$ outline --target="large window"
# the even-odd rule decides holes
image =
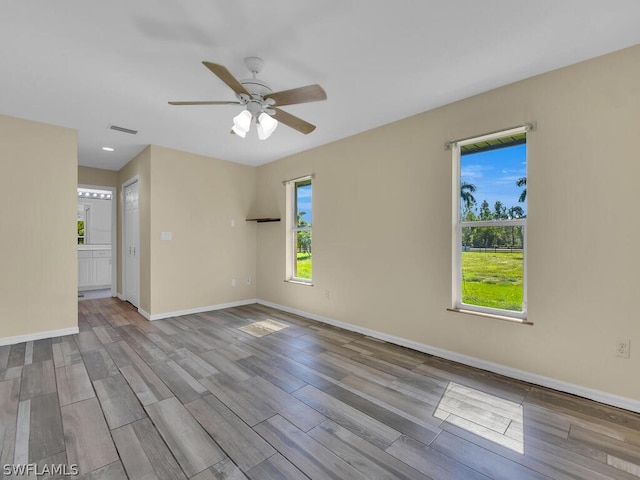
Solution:
[[[312,279],[312,181],[311,176],[289,181],[287,199],[288,221],[287,276],[289,280],[307,283],[311,283]]]
[[[454,167],[454,231],[453,286],[454,308],[522,319],[526,319],[526,264],[527,192],[527,127],[520,127],[506,131],[460,141],[453,144]]]

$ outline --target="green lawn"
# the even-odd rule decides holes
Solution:
[[[310,253],[303,253],[297,252],[297,258],[296,277],[311,280],[312,278],[312,257]]]
[[[523,297],[523,253],[518,253],[462,252],[462,299],[464,303],[521,312]]]

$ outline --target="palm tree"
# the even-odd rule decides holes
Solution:
[[[311,235],[309,231],[297,231],[297,246],[298,252],[302,253],[311,254]],[[302,211],[297,213],[297,227],[305,227],[309,226],[308,222],[302,217],[307,213]]]
[[[472,193],[476,191],[476,186],[467,182],[461,182],[460,193],[462,202],[467,210],[470,210],[473,205],[477,203]]]
[[[522,177],[517,180],[516,185],[519,187],[524,187],[522,191],[518,200],[518,202],[523,203],[525,202],[527,195],[527,187],[526,189],[527,183],[527,177]]]

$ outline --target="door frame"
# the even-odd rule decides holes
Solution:
[[[117,187],[100,185],[78,184],[77,188],[99,189],[100,190],[111,191],[111,253],[112,257],[111,268],[111,297],[117,297],[117,254],[118,250],[117,245]]]
[[[120,196],[122,227],[121,236],[122,254],[121,259],[122,285],[121,300],[129,301],[126,297],[126,279],[127,277],[125,248],[127,231],[125,216],[126,207],[125,202],[125,189],[135,183],[138,183],[138,255],[136,255],[137,269],[137,286],[138,284],[137,301],[138,305],[133,305],[137,308],[139,308],[140,300],[140,219],[140,209],[139,198],[140,188],[139,175],[136,175],[121,184]]]

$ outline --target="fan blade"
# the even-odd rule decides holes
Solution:
[[[266,99],[270,98],[274,100],[276,106],[280,106],[296,104],[326,100],[327,96],[325,91],[319,85],[315,84],[289,90],[267,94],[263,97]]]
[[[201,62],[213,73],[217,76],[226,84],[237,94],[244,94],[251,98],[251,95],[245,88],[224,66],[205,61]]]
[[[241,103],[236,101],[175,101],[171,102],[167,102],[171,105],[241,105]]]
[[[304,134],[308,134],[315,130],[317,127],[289,113],[274,107],[275,113],[273,116],[276,120]]]

